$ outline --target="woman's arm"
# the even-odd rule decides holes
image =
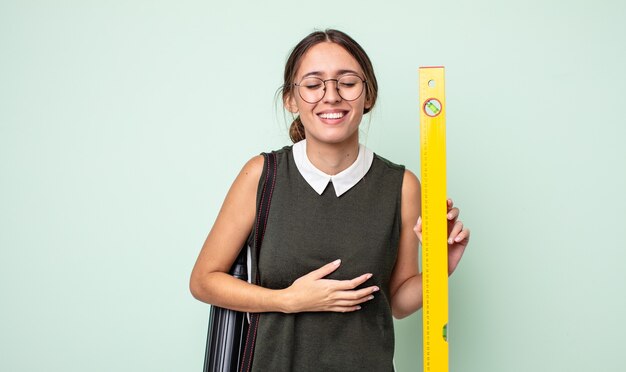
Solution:
[[[400,319],[413,313],[422,307],[422,277],[418,267],[418,249],[419,239],[412,229],[420,214],[421,208],[421,187],[417,178],[410,170],[405,170],[402,188],[401,213],[401,226],[397,260],[395,265],[390,284],[392,313],[395,318]]]
[[[242,280],[232,277],[228,272],[253,228],[255,215],[257,187],[262,173],[264,161],[263,156],[256,156],[246,163],[234,181],[225,199],[221,209],[213,226],[207,237],[193,269],[190,281],[190,290],[194,297],[201,301],[222,307],[247,312],[274,311],[282,311],[281,304],[278,294],[274,291],[250,284]]]
[[[418,244],[421,240],[421,188],[417,177],[411,172],[407,170],[405,173],[402,188],[401,217],[402,223],[397,261],[391,280],[391,304],[394,317],[401,319],[413,313],[422,307],[422,277],[418,267]],[[453,200],[447,199],[448,240],[448,271],[450,276],[454,271],[460,260],[469,241],[470,231],[464,227],[462,222],[458,220],[459,209],[453,206]],[[417,225],[412,223],[417,220]]]
[[[264,158],[259,155],[249,161],[243,168],[235,180],[228,193],[216,220],[204,244],[191,274],[190,289],[194,297],[201,301],[222,307],[245,312],[283,312],[288,313],[308,311],[323,311],[346,312],[359,310],[359,304],[371,299],[371,295],[378,289],[373,286],[357,290],[354,289],[369,279],[371,275],[367,273],[350,280],[330,280],[324,278],[338,268],[341,264],[339,260],[330,263],[296,280],[290,287],[283,289],[269,289],[254,285],[227,274],[253,227],[256,210],[256,196],[258,184],[263,170]]]

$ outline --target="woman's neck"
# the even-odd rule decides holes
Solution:
[[[309,160],[317,169],[329,175],[335,175],[346,169],[356,161],[359,151],[358,136],[354,141],[338,144],[330,144],[307,140],[306,152]]]

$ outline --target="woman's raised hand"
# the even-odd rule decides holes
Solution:
[[[449,274],[452,274],[460,261],[465,249],[469,242],[470,234],[470,230],[464,227],[463,223],[458,219],[460,211],[457,207],[453,207],[453,201],[448,198],[447,203],[448,238],[448,268]],[[422,241],[422,222],[420,216],[414,228],[414,230],[420,241]]]
[[[336,260],[299,278],[289,287],[283,290],[286,296],[286,312],[292,313],[301,312],[317,312],[321,311],[336,312],[351,312],[361,309],[360,304],[365,302],[374,298],[374,293],[380,289],[376,286],[372,286],[360,289],[355,289],[372,277],[372,274],[365,274],[350,280],[333,280],[324,278],[336,270],[341,265],[341,260]]]

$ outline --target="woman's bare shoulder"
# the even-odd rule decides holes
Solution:
[[[263,170],[264,164],[264,159],[263,155],[258,155],[253,157],[244,164],[240,173],[240,176],[245,176],[243,177],[259,180],[261,176]]]

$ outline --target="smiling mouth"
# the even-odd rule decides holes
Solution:
[[[323,119],[340,119],[344,117],[345,116],[345,112],[334,112],[332,113],[323,113],[319,114],[319,117]]]

